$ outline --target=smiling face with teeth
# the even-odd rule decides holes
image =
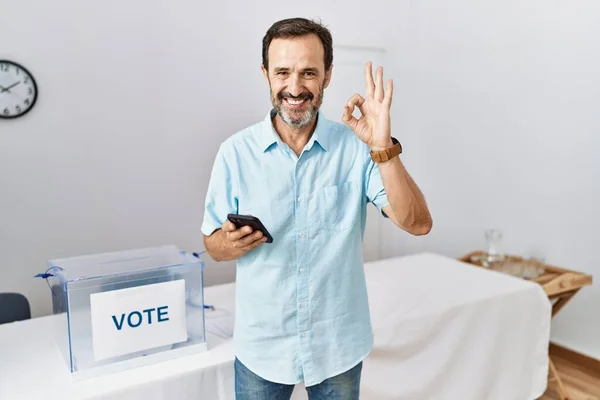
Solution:
[[[329,85],[332,68],[325,72],[324,48],[318,36],[312,34],[298,37],[274,39],[269,46],[268,55],[268,71],[262,66],[263,72],[270,87],[272,104],[280,118],[290,127],[298,129],[306,127],[313,123],[323,100],[324,89]]]

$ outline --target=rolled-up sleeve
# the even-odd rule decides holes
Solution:
[[[237,213],[238,203],[235,191],[235,185],[234,178],[231,167],[228,163],[228,159],[225,146],[221,145],[217,153],[212,169],[205,201],[204,214],[201,230],[203,234],[209,236],[224,223],[229,213]]]
[[[369,155],[366,170],[365,183],[366,185],[365,190],[369,202],[373,203],[384,217],[389,218],[383,211],[382,208],[389,204],[378,165],[370,159]]]

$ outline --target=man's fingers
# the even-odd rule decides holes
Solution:
[[[352,129],[354,129],[355,128],[358,121],[352,114],[353,110],[353,106],[352,108],[350,107],[346,104],[344,107],[343,115],[342,117],[342,121]]]
[[[252,232],[252,228],[249,226],[244,226],[244,227],[237,229],[232,232],[228,232],[227,234],[230,241],[237,241],[244,237],[248,235]]]
[[[222,230],[225,232],[231,232],[235,231],[236,227],[231,221],[228,220],[224,222],[222,226]]]
[[[383,102],[389,107],[390,106],[392,102],[393,88],[393,82],[390,78],[387,83],[386,90]]]
[[[241,249],[254,248],[251,246],[258,245],[263,242],[267,238],[259,231],[257,231],[252,234],[245,237],[239,240],[234,243],[234,247],[236,247]]]
[[[384,97],[383,78],[383,69],[382,67],[378,67],[376,73],[375,89],[374,96],[375,100],[382,102]]]
[[[371,98],[375,95],[374,94],[375,87],[372,74],[372,64],[373,63],[369,62],[365,65],[365,77],[366,89],[365,93],[367,98]]]
[[[251,234],[249,234],[239,239],[234,242],[234,246],[239,248],[243,248],[262,238],[263,236],[262,232],[258,231],[256,231]]]
[[[262,244],[266,242],[267,238],[263,236],[263,237],[241,248],[244,252],[248,252],[254,249]]]
[[[358,121],[352,114],[355,107],[358,107],[360,111],[364,114],[361,108],[364,103],[367,100],[358,94],[354,94],[348,101],[344,108],[342,119],[343,122],[352,129],[354,129],[358,123]]]
[[[350,109],[351,110],[353,110],[356,105],[360,110],[362,106],[365,102],[365,98],[364,98],[358,94],[355,94],[348,100],[347,105]]]

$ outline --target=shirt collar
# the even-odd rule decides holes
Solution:
[[[271,109],[265,118],[262,126],[261,137],[261,146],[264,153],[274,144],[279,144],[283,143],[281,139],[274,129],[272,121],[276,114],[276,109]],[[323,113],[319,110],[318,114],[316,127],[306,147],[309,151],[316,142],[325,152],[329,147],[329,136],[327,130],[327,120]]]

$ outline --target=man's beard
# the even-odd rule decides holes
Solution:
[[[320,92],[316,99],[314,95],[310,92],[305,92],[295,97],[286,91],[281,92],[274,96],[271,89],[271,101],[277,113],[287,125],[296,129],[304,127],[310,124],[317,114],[323,99],[323,89],[321,88]],[[290,98],[296,100],[307,100],[308,104],[308,108],[303,111],[288,110],[284,104],[284,98]]]

